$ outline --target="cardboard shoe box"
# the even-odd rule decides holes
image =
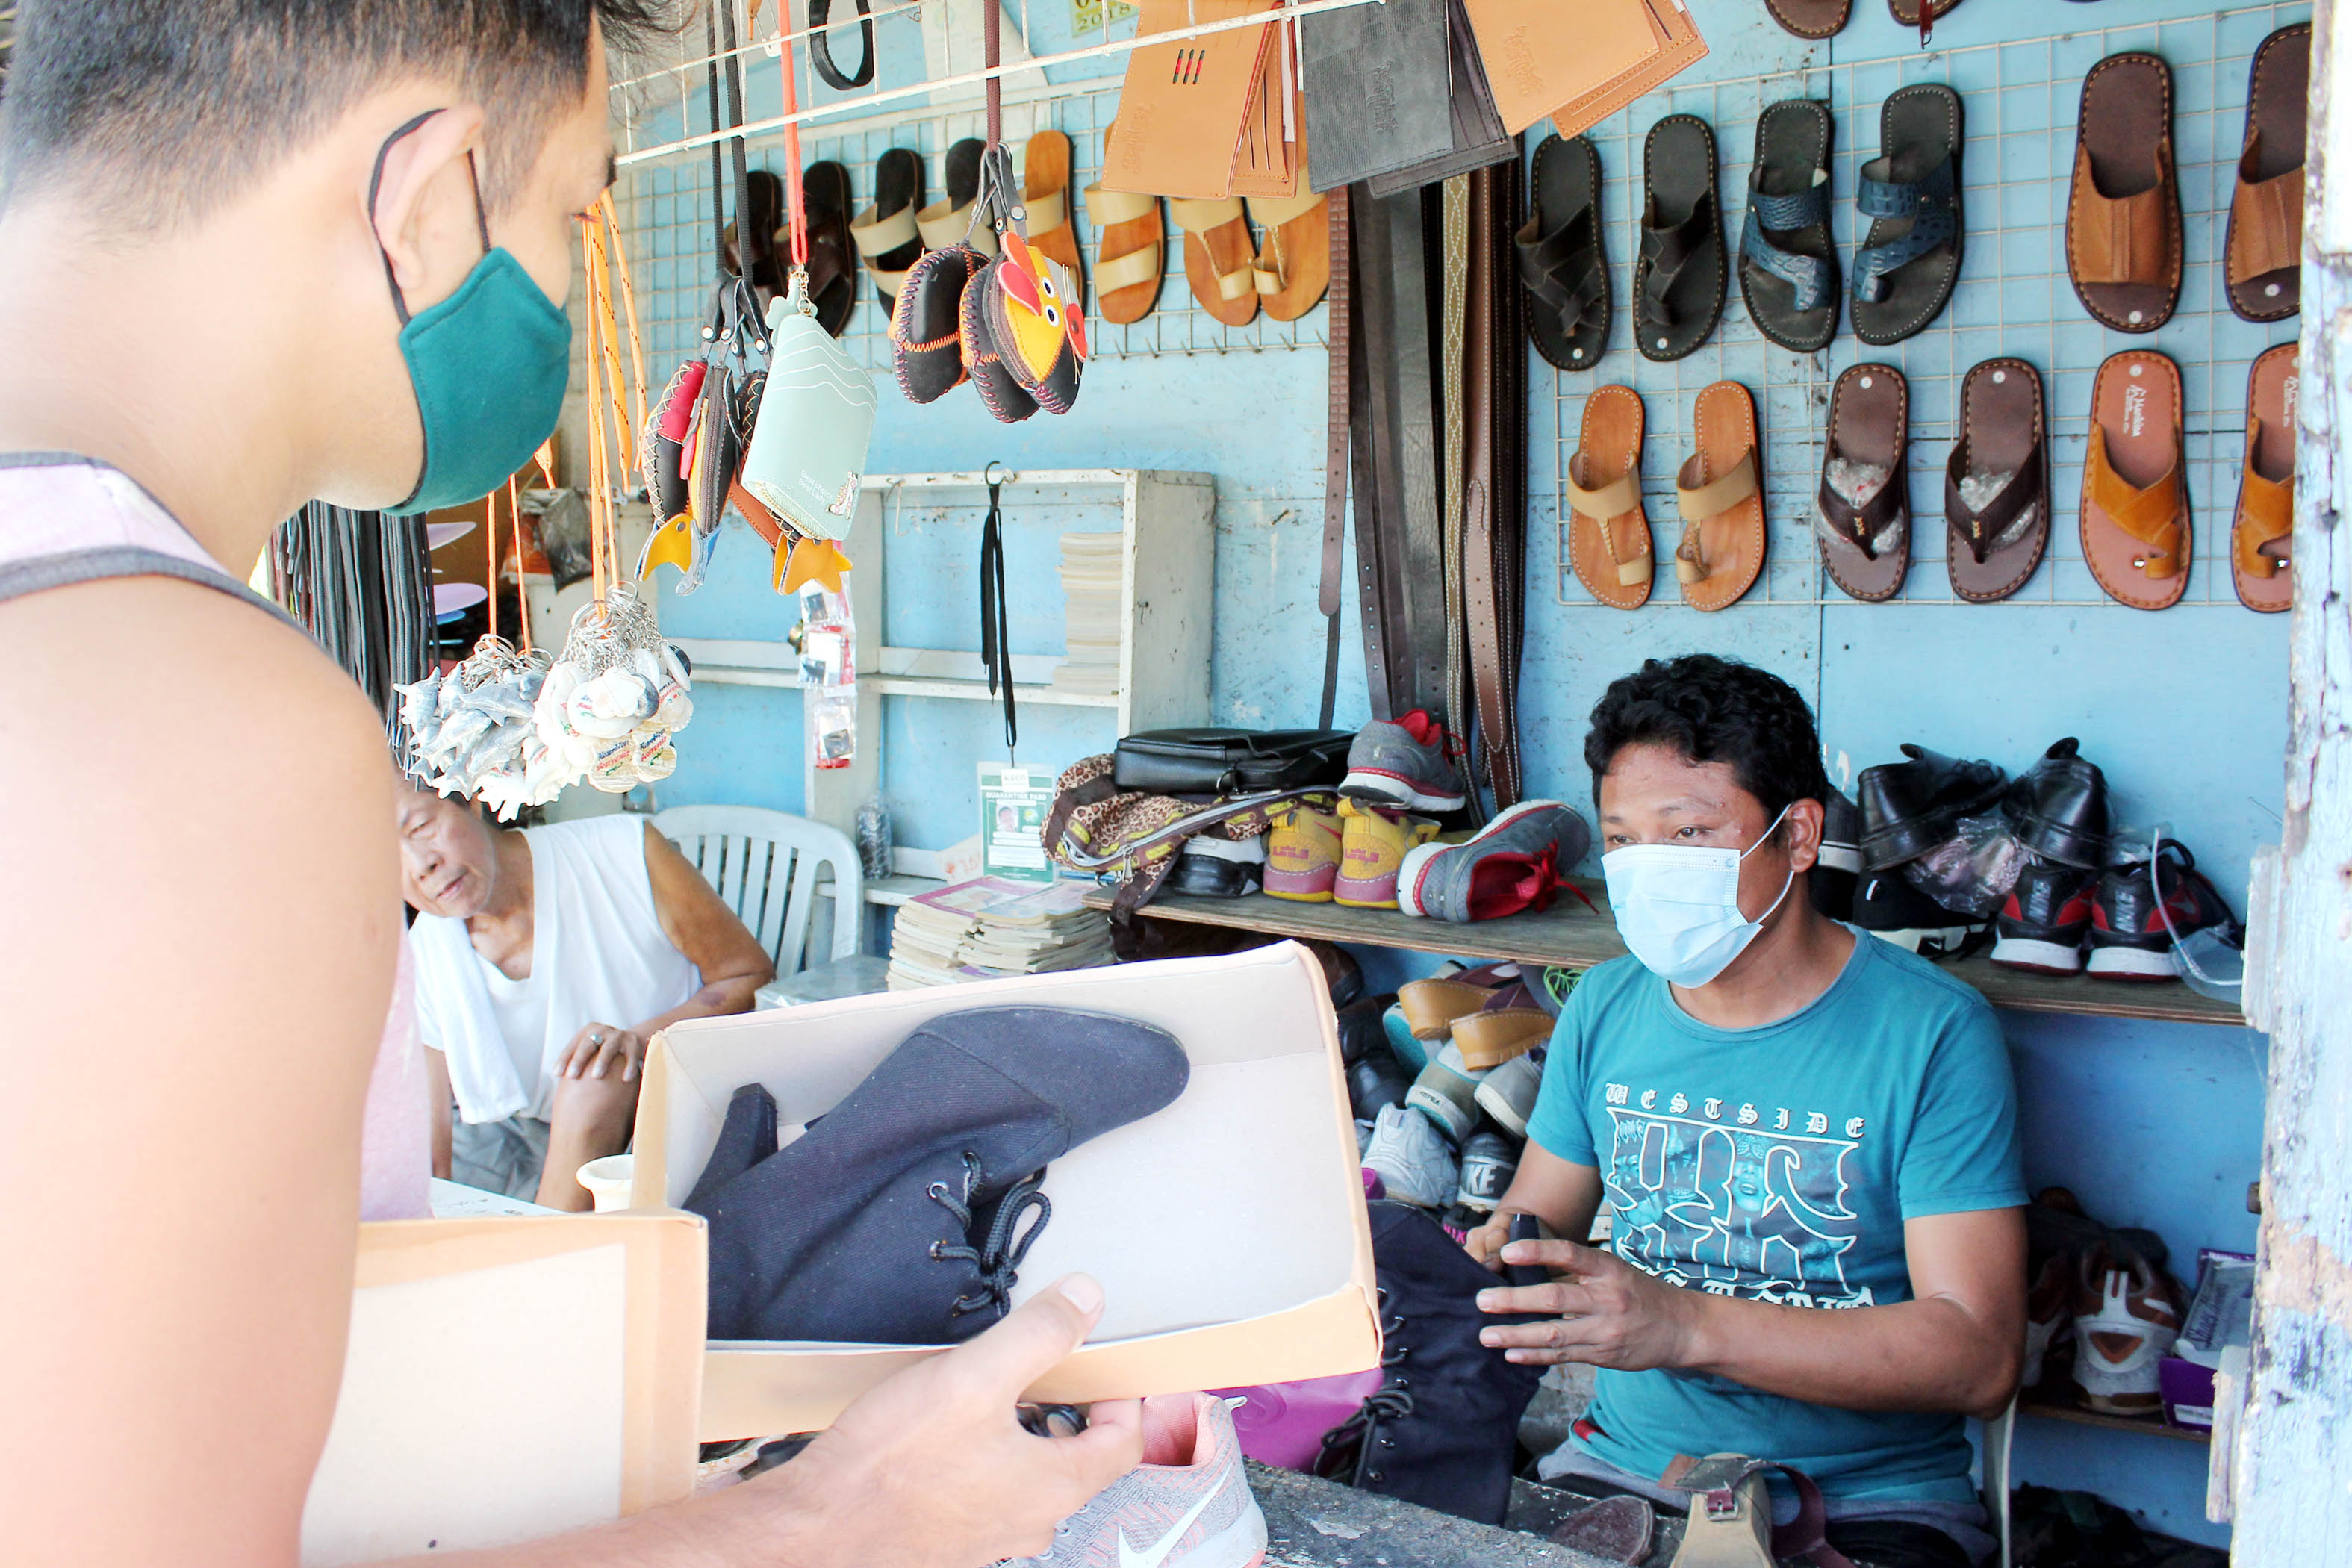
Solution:
[[[1016,1304],[1068,1272],[1085,1270],[1102,1283],[1108,1303],[1094,1337],[1031,1391],[1035,1398],[1071,1403],[1300,1379],[1365,1370],[1379,1362],[1374,1274],[1352,1120],[1323,972],[1305,948],[1286,942],[1241,954],[1133,964],[821,1002],[794,1008],[681,1023],[656,1037],[648,1057],[636,1127],[635,1208],[680,1206],[707,1163],[735,1089],[756,1080],[776,1098],[780,1124],[790,1128],[829,1111],[916,1027],[942,1015],[986,1006],[1044,1005],[1114,1014],[1163,1027],[1181,1041],[1192,1065],[1187,1089],[1167,1109],[1073,1150],[1047,1167],[1052,1217],[1021,1267]],[[700,1436],[707,1441],[821,1429],[873,1384],[944,1347],[712,1341],[705,1356]]]

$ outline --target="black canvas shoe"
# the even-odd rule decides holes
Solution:
[[[2058,975],[2079,973],[2084,963],[2083,945],[2091,927],[2096,873],[2071,866],[2034,861],[2026,865],[1995,920],[1996,941],[1990,956],[1994,963],[2029,972]]]
[[[1369,1054],[1348,1067],[1347,1074],[1354,1119],[1365,1121],[1376,1121],[1381,1109],[1405,1103],[1412,1083],[1394,1060],[1393,1056],[1384,1048],[1375,1054]]]
[[[1864,821],[1861,847],[1867,870],[1876,873],[1925,855],[1952,837],[1956,821],[1983,810],[2000,797],[2005,779],[2004,772],[1989,762],[1955,760],[1906,742],[1900,748],[1909,761],[1864,769],[1855,782]]]
[[[1985,922],[1969,914],[1947,910],[1912,884],[1899,870],[1871,871],[1861,878],[1854,901],[1853,924],[1928,959],[1958,956],[1979,943],[1987,928]]]
[[[1127,1018],[1049,1007],[992,1007],[942,1016],[917,1029],[837,1105],[784,1149],[774,1150],[775,1105],[757,1085],[737,1092],[713,1156],[686,1205],[709,1220],[709,1338],[939,1345],[968,1339],[1004,1316],[1018,1265],[1051,1215],[1041,1184],[1046,1163],[1082,1142],[1164,1108],[1185,1089],[1190,1061],[1173,1035]]]
[[[1819,858],[1808,879],[1811,901],[1817,912],[1840,921],[1852,919],[1855,889],[1864,865],[1860,844],[1864,825],[1861,810],[1841,792],[1832,790],[1824,803],[1824,823]]]
[[[2155,862],[2145,858],[2108,868],[2096,879],[2088,941],[2088,973],[2098,978],[2132,981],[2160,981],[2179,978],[2179,971],[2173,947],[2175,935],[2184,938],[2195,931],[2236,924],[2225,903],[2204,875],[2195,869],[2194,858],[2185,847],[2168,841]],[[2164,909],[2158,912],[2156,875],[2160,874]]]
[[[2055,742],[2034,766],[2013,780],[2003,798],[2003,808],[2021,844],[2043,859],[2094,871],[2105,865],[2109,839],[2109,808],[2105,782],[2099,767],[2078,755],[2078,740],[2068,738]]]

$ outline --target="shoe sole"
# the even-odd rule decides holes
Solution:
[[[1491,1197],[1473,1192],[1466,1184],[1457,1190],[1456,1201],[1461,1206],[1486,1213],[1492,1213],[1499,1205],[1501,1194]]]
[[[1429,1119],[1441,1133],[1457,1147],[1475,1129],[1476,1115],[1475,1108],[1465,1111],[1459,1103],[1437,1091],[1416,1084],[1407,1094],[1405,1104]]]
[[[2169,949],[2155,951],[2122,946],[2091,948],[2087,966],[2088,974],[2102,979],[2145,983],[2177,980],[2179,974],[2178,963]]]
[[[1319,874],[1280,871],[1269,869],[1263,878],[1264,890],[1270,896],[1295,901],[1314,902],[1332,901],[1337,870],[1328,868]]]
[[[1424,794],[1405,780],[1391,774],[1369,772],[1349,772],[1338,788],[1340,795],[1400,808],[1430,812],[1452,811],[1463,808],[1467,798],[1463,795],[1441,795]]]
[[[1559,801],[1538,800],[1520,803],[1498,816],[1469,839],[1458,844],[1445,844],[1433,841],[1409,849],[1401,863],[1397,881],[1397,907],[1406,914],[1427,919],[1426,912],[1418,894],[1427,867],[1442,851],[1467,848],[1536,811],[1560,807]]]
[[[2084,960],[2080,945],[2073,946],[2038,939],[2002,937],[1997,941],[1990,954],[1992,963],[2032,973],[2069,977],[2080,973]]]
[[[1336,887],[1328,900],[1342,907],[1370,910],[1394,910],[1398,908],[1394,884],[1391,882],[1383,889],[1381,883],[1356,883],[1354,890],[1344,894]]]
[[[1476,1104],[1494,1119],[1497,1124],[1517,1137],[1524,1139],[1528,1136],[1528,1122],[1501,1094],[1490,1093],[1488,1086],[1481,1083],[1474,1097]]]
[[[1956,948],[1979,927],[1963,924],[1941,928],[1901,928],[1891,930],[1870,930],[1870,933],[1916,954],[1922,945],[1930,941],[1936,941],[1948,951]]]

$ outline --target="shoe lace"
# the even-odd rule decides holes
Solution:
[[[959,1296],[949,1309],[957,1317],[992,1307],[999,1316],[1010,1309],[1010,1292],[1018,1281],[1017,1268],[1050,1218],[1051,1202],[1040,1190],[1045,1173],[1042,1167],[1009,1187],[998,1203],[993,1219],[978,1246],[969,1244],[976,1215],[975,1195],[986,1179],[983,1164],[976,1153],[966,1150],[961,1155],[964,1170],[960,1197],[943,1182],[933,1182],[926,1190],[926,1195],[949,1212],[967,1236],[966,1245],[933,1241],[929,1253],[934,1260],[970,1263],[981,1276],[981,1289],[977,1294]],[[1014,1236],[1024,1216],[1031,1216],[1026,1229]]]

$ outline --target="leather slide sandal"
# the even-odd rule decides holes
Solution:
[[[1872,222],[1853,261],[1852,319],[1855,334],[1867,343],[1883,347],[1912,336],[1935,319],[1948,302],[1961,269],[1964,233],[1959,162],[1965,135],[1959,94],[1940,83],[1918,83],[1897,89],[1882,105],[1880,156],[1861,168],[1855,205]]]
[[[1184,236],[1183,246],[1186,276],[1195,299],[1208,314],[1227,327],[1244,326],[1255,317],[1260,304],[1254,270],[1255,253],[1241,199],[1230,198],[1169,198],[1169,212]]]
[[[2237,596],[2248,608],[2270,614],[2290,609],[2294,592],[2291,579],[2298,349],[2292,342],[2271,348],[2255,360],[2249,375],[2247,439],[2232,533],[2232,578]]]
[[[1162,279],[1164,261],[1164,231],[1158,196],[1106,190],[1090,184],[1082,192],[1087,211],[1097,235],[1097,256],[1092,277],[1096,296],[1096,313],[1109,323],[1127,324],[1139,321],[1155,307]]]
[[[1832,37],[1841,31],[1850,18],[1853,0],[1766,0],[1767,7],[1773,19],[1786,31],[1801,37],[1822,39]]]
[[[941,200],[922,208],[917,215],[917,227],[926,252],[966,244],[985,257],[992,258],[998,251],[994,231],[987,223],[973,223],[972,209],[976,204],[984,143],[976,138],[965,138],[951,144],[945,158],[945,192]]]
[[[1829,169],[1834,125],[1826,104],[1799,98],[1771,104],[1759,116],[1747,213],[1740,241],[1739,273],[1741,290],[1751,318],[1767,339],[1798,353],[1811,353],[1825,347],[1835,333],[1839,310],[1837,264],[1829,226]]]
[[[856,300],[855,248],[849,228],[851,189],[847,173],[842,164],[826,159],[811,164],[803,175],[803,211],[809,235],[808,293],[814,305],[819,323],[829,335],[839,338],[845,329]]]
[[[2109,328],[2134,333],[2152,332],[2168,321],[2178,303],[2182,278],[2182,216],[2173,159],[2171,74],[2166,61],[2152,54],[2135,51],[2107,57],[2092,68],[2084,84],[2066,228],[2067,268],[2075,291],[2087,312]]]
[[[1824,566],[1838,588],[1857,600],[1881,603],[1900,591],[1908,569],[1911,517],[1908,502],[1907,445],[1908,385],[1898,369],[1881,363],[1864,363],[1846,370],[1833,384],[1815,521]]]
[[[2257,49],[2252,67],[2244,141],[2230,212],[2225,247],[2225,277],[2231,310],[2242,319],[2256,321],[2279,321],[2298,311],[2308,86],[2312,28],[2305,21],[2273,32]]]
[[[1529,297],[1527,305],[1529,336],[1540,356],[1562,371],[1591,369],[1605,353],[1612,312],[1600,204],[1601,172],[1597,152],[1588,136],[1563,139],[1550,135],[1538,148],[1531,162],[1529,218],[1516,237],[1517,274]]]
[[[876,166],[876,199],[850,226],[850,233],[884,305],[893,304],[908,273],[924,250],[917,216],[924,203],[925,184],[921,155],[905,148],[890,148],[882,154]]]
[[[1727,283],[1727,265],[1717,193],[1718,166],[1712,127],[1693,114],[1674,114],[1662,119],[1650,131],[1644,143],[1644,207],[1633,279],[1637,346],[1645,358],[1666,363],[1686,356],[1708,340],[1721,316]]]
[[[1261,234],[1253,276],[1263,310],[1270,320],[1287,322],[1303,316],[1323,299],[1330,279],[1329,216],[1325,195],[1310,193],[1289,198],[1246,197],[1245,209]],[[1300,185],[1305,190],[1307,178],[1302,169]]]
[[[2118,352],[2103,362],[2095,382],[2080,521],[2084,554],[2095,578],[2111,597],[2131,607],[2158,611],[2177,603],[2185,592],[2193,549],[2190,512],[2183,476],[2183,399],[2179,374],[2172,359],[2153,350]]]
[[[1960,436],[1948,461],[1945,489],[1947,569],[1954,594],[1969,603],[1992,603],[2010,596],[2029,580],[2044,557],[2052,523],[2047,494],[2045,444],[2046,423],[2042,380],[2033,366],[2018,358],[2000,358],[1981,363],[1968,373],[1960,391]]]
[[[1640,461],[1644,434],[1644,409],[1638,394],[1625,385],[1604,385],[1589,395],[1582,411],[1579,448],[1570,460],[1563,485],[1571,511],[1569,544],[1572,568],[1580,581],[1599,602],[1624,610],[1637,609],[1650,597],[1654,575],[1653,542],[1640,491]]]
[[[1694,424],[1698,451],[1683,464],[1677,479],[1677,506],[1685,524],[1683,540],[1675,555],[1685,602],[1702,611],[1717,611],[1737,601],[1753,586],[1764,564],[1767,539],[1756,408],[1747,387],[1725,380],[1704,388],[1696,397]]]
[[[1067,135],[1055,129],[1034,132],[1024,148],[1023,205],[1024,211],[1023,233],[1031,247],[1061,264],[1082,289],[1084,277],[1069,202],[1073,161],[1072,146]]]
[[[1959,4],[1961,0],[1934,0],[1923,8],[1922,0],[1888,0],[1890,16],[1901,26],[1919,29],[1921,48],[1927,48],[1932,37],[1932,23],[1945,16]]]

